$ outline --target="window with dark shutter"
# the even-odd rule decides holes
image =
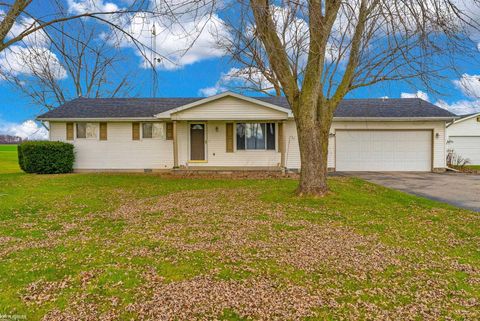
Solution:
[[[136,122],[135,122],[133,123],[132,124],[132,140],[139,140],[140,138],[140,123]]]
[[[283,123],[278,123],[278,143],[279,149],[278,147],[279,152],[284,152],[284,147],[283,130]]]
[[[100,122],[100,135],[99,139],[104,141],[107,140],[107,124],[106,122],[102,122],[101,124]]]
[[[234,147],[233,136],[233,123],[227,123],[226,126],[226,152],[228,153],[232,153],[234,150],[233,145]]]
[[[72,123],[66,123],[66,139],[69,140],[73,140],[74,138],[74,124]]]

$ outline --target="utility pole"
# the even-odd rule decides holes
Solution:
[[[156,66],[157,58],[155,56],[157,51],[156,42],[156,33],[155,22],[153,22],[153,24],[151,32],[152,35],[151,40],[151,62],[152,66],[151,77],[151,98],[155,98],[157,90],[157,81]],[[158,58],[159,62],[161,58]]]

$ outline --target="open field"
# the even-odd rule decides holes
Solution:
[[[358,179],[337,177],[330,179],[332,193],[323,199],[297,198],[293,194],[297,181],[289,179],[182,178],[168,175],[138,174],[101,174],[29,175],[14,171],[13,155],[0,152],[0,181],[0,314],[24,315],[30,320],[160,319],[165,320],[222,319],[304,320],[371,319],[386,320],[480,320],[480,218],[478,214],[374,185]]]
[[[3,173],[12,173],[17,172],[20,170],[18,166],[17,157],[17,145],[4,145],[0,144],[0,174]]]

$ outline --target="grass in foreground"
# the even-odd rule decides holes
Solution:
[[[477,214],[373,185],[357,179],[347,178],[330,178],[331,195],[322,199],[297,198],[292,193],[296,185],[295,180],[281,179],[249,180],[182,178],[168,176],[111,174],[51,175],[1,174],[0,180],[0,314],[25,314],[29,320],[88,319],[128,319],[132,318],[184,320],[207,319],[243,320],[248,318],[321,320],[330,319],[447,319],[470,320],[479,319],[480,282],[479,219]]]

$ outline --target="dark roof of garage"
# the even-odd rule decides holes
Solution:
[[[66,118],[71,119],[94,118],[145,118],[204,99],[203,97],[193,98],[80,98],[72,100],[55,109],[40,115],[38,119],[59,119]],[[456,117],[452,113],[421,99],[416,98],[383,99],[346,99],[341,102],[335,113],[334,117],[359,118],[441,118]],[[290,109],[288,102],[285,97],[249,97],[274,105]]]

